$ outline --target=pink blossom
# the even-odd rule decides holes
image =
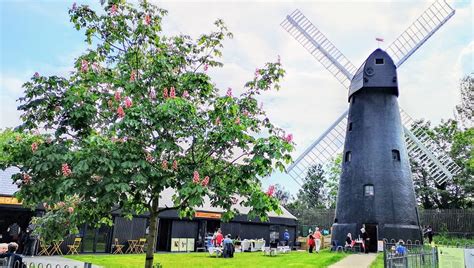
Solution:
[[[151,21],[151,16],[147,14],[145,17],[145,23],[146,25],[150,25]]]
[[[193,183],[198,184],[200,180],[198,171],[194,171],[193,174]]]
[[[98,63],[94,62],[91,66],[93,71],[97,73],[98,72],[100,71],[100,65],[99,67]]]
[[[110,10],[111,15],[115,15],[117,12],[117,5],[114,4],[114,6],[113,4]]]
[[[209,178],[210,180],[209,176],[207,176],[202,180],[201,184],[203,187],[207,186],[209,182]]]
[[[232,88],[229,87],[227,91],[226,96],[231,97],[232,97]]]
[[[63,163],[62,166],[61,170],[63,175],[63,176],[67,177],[71,175],[72,173],[72,172],[67,163]]]
[[[235,197],[231,197],[232,204],[234,204],[234,205],[238,203],[238,199]]]
[[[116,91],[114,94],[114,97],[116,101],[120,101],[121,99],[121,92],[120,91]]]
[[[132,70],[130,76],[130,81],[132,82],[136,80],[136,71],[134,70]]]
[[[125,115],[125,113],[122,107],[120,105],[117,110],[117,115],[121,118],[123,118]]]
[[[169,96],[168,95],[168,89],[165,87],[163,90],[163,96],[166,100]]]
[[[23,183],[25,184],[29,184],[31,181],[31,176],[26,173],[24,173],[23,176]]]
[[[204,71],[207,71],[208,70],[208,66],[207,62],[204,66]]]
[[[88,62],[87,60],[82,60],[81,63],[81,72],[88,72],[89,69]]]
[[[37,72],[34,73],[34,78],[39,78],[39,73]]]
[[[256,68],[255,73],[255,77],[258,77],[260,73],[260,69],[258,68]]]
[[[275,190],[275,186],[274,185],[270,185],[266,193],[268,196],[273,196]]]
[[[65,206],[65,202],[61,201],[57,203],[58,207],[60,207],[60,208]]]
[[[45,209],[48,209],[49,205],[45,202],[44,201],[43,206]]]
[[[72,207],[68,207],[68,211],[71,215],[74,211],[74,208]]]
[[[175,88],[173,87],[171,87],[170,90],[170,98],[175,98],[176,96]]]
[[[244,110],[243,113],[244,116],[249,116],[249,112],[246,110]]]
[[[126,97],[125,100],[125,106],[126,108],[130,108],[132,105],[132,100],[128,97]]]
[[[72,6],[72,10],[76,10],[77,6],[76,2],[74,2]]]
[[[292,134],[288,134],[288,135],[284,137],[284,140],[289,143],[292,142],[293,138],[293,135]]]
[[[98,175],[95,175],[91,176],[92,180],[96,182],[97,182],[101,181],[103,177]]]
[[[36,150],[38,149],[38,144],[35,142],[33,142],[31,146],[31,149],[33,153],[37,151]]]
[[[111,109],[113,105],[113,104],[112,100],[108,100],[107,104],[108,104],[109,109]]]
[[[153,157],[152,156],[148,151],[146,154],[146,161],[150,163],[153,163],[154,161]]]
[[[172,166],[173,170],[177,171],[178,169],[178,164],[177,160],[174,160]]]
[[[151,89],[149,94],[149,98],[153,100],[156,99],[156,93],[154,89]]]
[[[241,122],[240,117],[238,117],[235,119],[235,122],[238,126]]]
[[[188,98],[189,96],[189,92],[186,90],[185,90],[182,95],[183,98]]]
[[[162,163],[162,168],[164,169],[168,169],[168,164],[167,160],[163,160]]]
[[[216,126],[217,125],[220,125],[221,123],[220,117],[217,117],[215,121]]]

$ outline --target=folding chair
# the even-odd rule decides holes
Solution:
[[[67,246],[69,249],[67,253],[68,254],[72,254],[70,255],[77,254],[78,254],[77,250],[80,246],[82,239],[83,238],[78,237],[74,239],[74,243],[71,245],[67,245]]]
[[[144,252],[144,248],[146,241],[146,239],[144,238],[140,238],[138,242],[135,246],[135,252],[138,253],[146,253]]]
[[[124,245],[119,244],[119,242],[117,238],[116,239],[115,237],[114,242],[112,245],[112,254],[123,254],[122,248],[123,250]]]
[[[38,256],[47,255],[45,256],[50,256],[49,251],[49,249],[50,245],[48,245],[45,243],[41,241],[40,241],[39,245],[39,249]]]

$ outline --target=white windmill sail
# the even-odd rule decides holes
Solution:
[[[442,184],[447,180],[451,180],[453,176],[457,175],[462,170],[452,159],[445,150],[441,149],[427,133],[422,128],[415,125],[413,119],[400,108],[401,119],[404,126],[405,140],[407,147],[408,153],[411,159],[419,163],[423,167],[427,169],[431,177],[435,180],[437,184]]]
[[[322,63],[325,68],[335,76],[337,80],[347,88],[349,87],[351,80],[357,69],[311,22],[298,10],[295,10],[290,16],[289,14],[280,25],[289,33],[315,58]]]
[[[324,165],[329,162],[337,153],[341,152],[344,144],[346,131],[348,110],[346,110],[328,129],[305,150],[288,168],[288,174],[295,180],[302,180],[307,174],[308,169],[315,165],[319,164]]]
[[[402,64],[422,45],[444,24],[455,14],[455,10],[450,7],[444,0],[439,0],[434,3],[416,20],[385,50],[392,58],[397,68]]]

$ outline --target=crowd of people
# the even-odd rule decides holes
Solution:
[[[8,226],[6,230],[2,234],[2,240],[8,242],[7,245],[13,243],[17,245],[15,251],[19,252],[25,256],[31,256],[35,255],[38,242],[38,236],[32,232],[35,230],[35,225],[33,224],[28,225],[28,226],[24,231],[16,221]]]

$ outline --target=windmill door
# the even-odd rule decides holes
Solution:
[[[378,231],[378,224],[370,224],[366,223],[365,226],[366,231],[370,239],[369,247],[369,251],[372,252],[377,252]]]

